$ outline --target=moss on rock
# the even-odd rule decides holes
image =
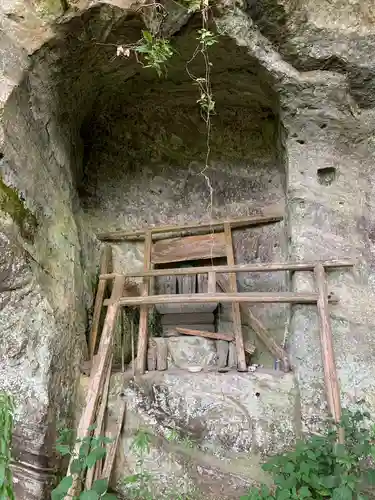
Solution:
[[[37,220],[30,210],[26,207],[24,202],[20,197],[16,189],[6,185],[0,177],[0,209],[9,215],[18,226],[21,234],[26,240],[33,241],[35,231],[37,227]]]

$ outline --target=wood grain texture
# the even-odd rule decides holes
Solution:
[[[229,334],[217,332],[212,332],[205,330],[193,329],[181,327],[176,327],[177,332],[187,335],[203,337],[204,338],[208,338],[216,340],[222,340],[229,341],[229,342],[234,340],[234,336]]]
[[[163,269],[157,269],[149,272],[139,271],[124,273],[125,276],[130,277],[160,276],[173,275],[175,276],[180,275],[205,274],[211,271],[218,273],[241,272],[253,272],[257,273],[264,272],[293,271],[313,271],[316,265],[321,262],[311,262],[269,263],[243,264],[232,265],[194,267]],[[330,261],[321,261],[324,268],[328,269],[349,268],[355,265],[354,260],[334,260]],[[113,279],[119,274],[111,273],[111,274],[100,275],[100,279]]]
[[[197,260],[221,257],[225,256],[225,242],[224,233],[215,233],[206,235],[192,236],[180,238],[173,238],[155,242],[153,246],[151,259],[153,264],[164,264],[174,262],[179,262]]]
[[[331,415],[338,424],[341,420],[341,409],[340,388],[337,373],[332,336],[332,331],[329,312],[328,300],[327,295],[328,295],[326,277],[325,271],[323,266],[320,264],[315,267],[314,274],[319,297],[317,303],[320,327],[320,336],[324,374],[328,407]],[[339,441],[343,444],[344,438],[343,429],[340,429],[339,436]]]
[[[212,231],[223,230],[224,221],[213,221],[208,224],[202,224],[196,223],[185,225],[167,225],[141,229],[130,231],[124,230],[101,233],[97,235],[98,239],[102,241],[119,241],[129,239],[134,239],[144,238],[147,231],[152,231],[153,235],[165,233],[166,234],[187,231],[197,233],[206,231],[210,232]],[[232,228],[248,227],[254,225],[274,223],[278,222],[282,220],[285,212],[284,208],[277,205],[265,207],[263,214],[231,219],[229,220]]]
[[[148,312],[149,308],[147,304],[142,304],[140,310],[138,342],[138,346],[136,362],[136,373],[140,375],[145,373],[148,342]],[[149,271],[151,264],[152,236],[150,230],[146,235],[144,250],[144,271]],[[149,294],[149,287],[150,285],[149,278],[144,278],[142,289],[143,298]]]
[[[104,419],[106,410],[109,391],[110,380],[112,369],[113,354],[108,365],[106,377],[102,395],[101,394],[99,409],[96,419],[96,427],[94,431],[94,437],[98,438],[100,436],[104,435]],[[85,483],[85,489],[90,490],[92,486],[93,482],[96,478],[101,476],[102,468],[102,460],[96,462],[95,466],[87,470],[86,478]]]
[[[280,359],[283,365],[283,368],[286,372],[290,370],[290,364],[288,355],[282,347],[278,345],[272,336],[259,319],[255,316],[247,305],[240,304],[240,309],[244,319],[244,322],[250,326],[258,337],[276,359]],[[217,280],[218,285],[224,292],[228,292],[230,289],[229,279],[222,275],[218,275]]]
[[[176,329],[181,328],[185,328],[193,330],[205,330],[209,332],[214,332],[215,330],[215,326],[214,324],[208,325],[210,324],[184,324],[181,322],[177,323],[179,324],[171,325],[165,325],[163,328],[163,336],[168,337],[175,336],[179,336],[180,332]]]
[[[260,304],[265,303],[272,304],[270,303],[312,304],[316,304],[318,299],[318,294],[313,292],[298,293],[296,292],[243,292],[239,293],[221,293],[209,294],[173,295],[160,295],[137,297],[124,297],[118,300],[119,305],[154,305],[167,304],[168,306],[176,304],[190,304],[213,303],[218,304],[219,302],[224,303],[255,303]],[[328,299],[330,303],[336,303],[339,301],[335,296]],[[108,306],[112,302],[108,300]]]
[[[238,371],[247,371],[243,337],[242,330],[240,309],[239,304],[234,302],[232,305],[232,311],[233,323],[238,365]],[[226,252],[228,265],[234,265],[235,263],[231,227],[229,223],[224,223],[224,230],[226,246]],[[229,276],[230,291],[233,293],[237,293],[237,285],[236,274],[232,273]]]
[[[219,303],[206,303],[184,304],[183,302],[177,303],[169,303],[166,301],[156,305],[156,308],[159,313],[163,315],[176,314],[189,314],[198,313],[196,314],[205,313],[213,313],[217,307]]]
[[[97,291],[95,301],[92,322],[89,338],[89,356],[91,360],[94,355],[97,340],[101,314],[106,290],[107,286],[107,280],[99,279]],[[101,254],[100,263],[100,275],[106,274],[111,271],[112,263],[112,247],[109,245],[105,245],[102,250]]]
[[[126,409],[126,403],[125,398],[121,398],[119,405],[120,410],[119,415],[114,435],[114,440],[111,444],[110,442],[107,452],[101,476],[102,479],[110,480],[114,465],[117,451],[122,429],[123,427]]]

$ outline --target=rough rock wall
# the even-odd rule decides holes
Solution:
[[[228,500],[241,497],[255,480],[270,483],[270,477],[259,468],[266,455],[279,452],[293,443],[300,430],[298,407],[298,391],[292,374],[275,374],[257,372],[253,374],[239,374],[234,372],[224,375],[216,373],[195,374],[179,371],[147,374],[142,381],[126,381],[127,374],[113,375],[111,380],[106,431],[108,436],[112,436],[118,422],[121,404],[121,395],[125,396],[127,403],[126,417],[111,485],[119,491],[126,494],[129,486],[124,482],[125,478],[143,470],[151,476],[145,483],[153,498],[172,498],[185,494],[197,498]],[[148,433],[150,440],[149,450],[144,450],[142,470],[139,465],[139,456],[133,444],[139,431]],[[80,401],[83,406],[87,377],[81,383]]]
[[[63,414],[68,409],[76,363],[65,363],[64,359],[78,359],[86,324],[84,274],[83,269],[91,259],[82,255],[90,234],[87,225],[81,230],[75,183],[80,174],[78,160],[82,152],[79,134],[80,122],[92,113],[91,106],[106,87],[112,95],[119,82],[132,76],[140,70],[118,58],[107,70],[107,61],[113,57],[113,44],[139,36],[140,21],[134,19],[124,24],[124,4],[114,8],[81,5],[53,28],[40,17],[40,5],[3,1],[0,5],[0,50],[3,63],[0,72],[0,100],[7,104],[0,118],[5,124],[6,137],[0,127],[2,185],[0,201],[3,249],[1,267],[12,271],[1,294],[1,323],[5,338],[0,357],[1,386],[11,390],[23,400],[31,396],[32,412],[26,403],[19,405],[18,421],[23,423],[16,434],[21,436],[24,461],[37,465],[39,481],[30,469],[24,468],[22,474],[32,479],[20,482],[20,498],[44,498],[45,476],[52,461],[47,457],[57,409]],[[373,53],[375,33],[370,1],[321,2],[260,2],[261,11],[254,11],[255,2],[222,11],[217,23],[229,38],[269,74],[279,98],[285,136],[286,184],[289,234],[288,253],[291,258],[330,258],[351,255],[359,260],[354,272],[331,273],[330,286],[341,298],[340,304],[332,308],[335,344],[344,402],[363,397],[374,410],[373,372],[372,309],[374,287],[373,270],[373,178],[371,161],[374,153],[374,116]],[[303,421],[311,427],[324,408],[316,310],[303,307],[294,309],[289,338],[289,342],[301,395]],[[312,286],[311,276],[294,275],[294,286],[298,291]],[[176,31],[186,22],[186,18],[174,24]],[[138,260],[129,252],[129,262]],[[51,38],[53,43],[38,49]],[[21,370],[28,375],[20,381]],[[68,108],[58,107],[63,101]],[[40,458],[28,457],[40,453]]]

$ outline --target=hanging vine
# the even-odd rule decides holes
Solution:
[[[191,57],[186,64],[186,71],[193,83],[198,89],[198,97],[196,101],[200,108],[201,116],[206,126],[206,150],[204,166],[200,173],[204,178],[209,191],[209,217],[212,218],[213,196],[213,189],[207,173],[209,166],[211,147],[212,116],[215,112],[215,101],[213,95],[211,83],[211,74],[212,64],[209,57],[209,49],[218,42],[218,36],[209,29],[211,8],[208,0],[173,0],[176,4],[185,8],[190,12],[200,13],[201,19],[201,27],[197,32],[197,45]],[[137,61],[145,68],[153,68],[159,77],[167,76],[167,65],[175,52],[169,39],[165,38],[163,34],[163,27],[168,14],[164,6],[156,1],[140,7],[148,19],[149,31],[142,31],[142,38],[134,44],[117,46],[117,56],[129,57],[133,52]],[[190,68],[192,63],[197,57],[202,57],[204,62],[204,70],[202,75],[195,75]]]

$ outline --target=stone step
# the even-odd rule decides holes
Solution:
[[[186,325],[199,324],[209,325],[214,323],[215,317],[213,313],[208,313],[202,312],[204,313],[195,313],[169,314],[165,314],[161,316],[161,325],[177,325],[182,324]]]

